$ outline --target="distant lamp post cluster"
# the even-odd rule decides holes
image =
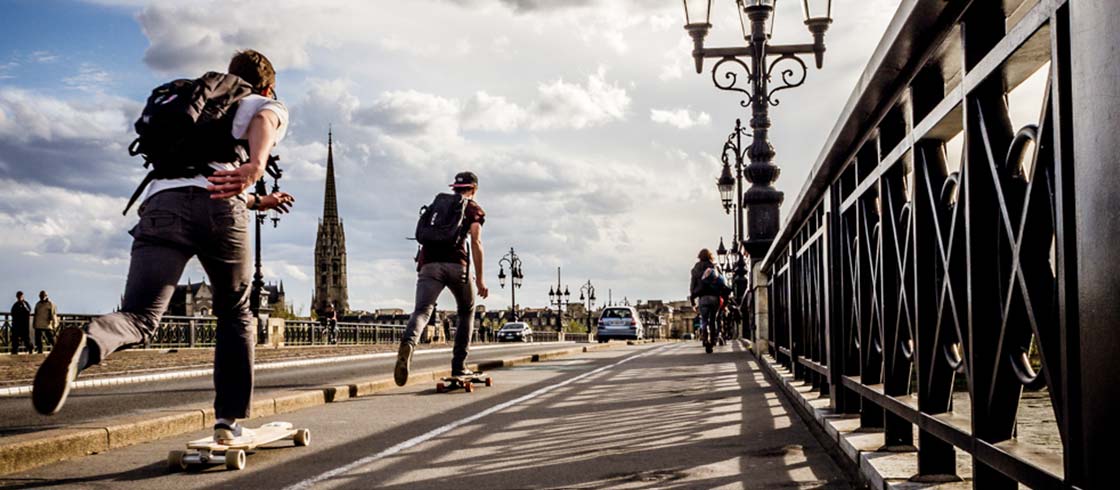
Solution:
[[[557,269],[557,284],[554,290],[551,286],[548,294],[551,305],[557,306],[557,331],[563,331],[563,309],[570,305],[570,300],[571,294],[566,285],[561,289],[561,270],[559,266]]]
[[[766,254],[780,226],[779,211],[784,195],[772,186],[780,174],[780,168],[773,163],[775,152],[769,140],[771,121],[768,108],[781,104],[775,96],[780,91],[802,86],[809,70],[799,55],[813,55],[817,69],[823,67],[825,48],[824,36],[832,22],[831,0],[801,0],[804,22],[814,41],[809,44],[774,45],[770,43],[774,28],[774,10],[778,0],[735,0],[744,45],[717,48],[705,47],[704,40],[712,28],[711,17],[712,0],[684,0],[686,29],[695,44],[692,53],[697,73],[702,73],[705,58],[719,59],[712,68],[712,81],[718,89],[740,93],[744,98],[739,105],[752,111],[748,132],[737,118],[734,130],[724,144],[722,156],[723,167],[717,185],[725,212],[735,214],[734,234],[730,250],[721,242],[721,263],[735,270],[734,289],[737,304],[743,300],[747,290],[747,256],[759,261]],[[752,139],[748,148],[742,145],[743,134]],[[743,178],[751,183],[750,189],[743,190]]]
[[[506,282],[507,275],[505,271],[507,266],[510,271],[509,277],[511,278],[511,321],[517,321],[518,316],[516,309],[517,305],[516,300],[516,290],[521,288],[523,279],[522,264],[521,260],[511,246],[509,253],[499,260],[500,270],[498,276],[500,287],[504,289]]]

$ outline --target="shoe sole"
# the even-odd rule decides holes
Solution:
[[[394,371],[394,381],[399,386],[405,386],[409,376],[411,352],[407,357],[402,359],[399,354]]]
[[[53,415],[61,409],[67,398],[70,390],[71,381],[76,378],[80,354],[86,343],[86,335],[80,329],[70,328],[59,333],[57,342],[38,370],[33,383],[32,402],[36,411],[44,415]]]

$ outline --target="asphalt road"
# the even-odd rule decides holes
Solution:
[[[312,431],[311,447],[293,447],[287,441],[249,456],[247,468],[237,473],[218,467],[173,474],[166,470],[166,454],[209,432],[193,433],[39,468],[25,473],[0,477],[0,488],[119,488],[165,490],[236,488],[301,489],[431,488],[484,489],[517,488],[655,488],[848,489],[850,484],[786,402],[739,346],[727,346],[708,356],[697,343],[632,346],[577,355],[516,368],[492,371],[496,386],[478,388],[472,393],[435,393],[433,386],[415,385],[256,421],[286,420]]]
[[[99,419],[183,406],[208,406],[213,400],[213,386],[211,376],[193,378],[73,390],[61,412],[52,416],[42,416],[33,410],[29,395],[6,397],[0,397],[0,437],[55,428],[76,426]],[[261,370],[256,373],[256,397],[272,392],[294,390],[365,379],[391,377],[396,357],[387,357],[367,360],[332,363],[272,370]],[[544,343],[540,344],[514,344],[473,350],[467,362],[477,362],[562,348],[571,344]],[[414,357],[413,367],[418,371],[450,367],[450,352],[427,353],[420,349]]]

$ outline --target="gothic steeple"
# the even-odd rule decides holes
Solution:
[[[321,314],[326,311],[332,309],[340,313],[349,312],[346,264],[345,232],[338,211],[336,185],[333,158],[333,131],[328,130],[328,145],[327,168],[324,197],[323,216],[319,223],[315,249],[315,289],[312,300],[313,309]]]
[[[338,220],[338,213],[336,189],[333,158],[333,131],[329,129],[328,136],[328,150],[325,193],[323,217],[323,221]]]

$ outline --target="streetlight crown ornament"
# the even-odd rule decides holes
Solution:
[[[731,207],[735,192],[735,186],[736,182],[731,170],[730,164],[725,161],[721,174],[717,182],[717,186],[725,212],[730,213]]]
[[[719,245],[717,249],[717,255],[718,259],[721,263],[725,261],[727,257],[728,251],[725,246],[723,238],[721,236]]]

